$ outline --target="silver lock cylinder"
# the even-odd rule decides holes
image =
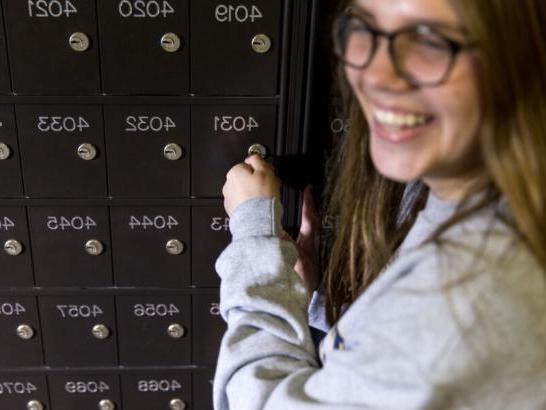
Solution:
[[[88,240],[85,244],[85,249],[88,254],[93,256],[97,256],[102,254],[104,250],[104,246],[101,241],[94,239],[90,239],[92,240]]]
[[[77,52],[83,52],[89,49],[90,45],[90,39],[88,35],[84,33],[80,32],[75,32],[70,35],[69,40],[69,44],[72,50],[76,51]]]
[[[92,327],[92,333],[95,338],[102,340],[108,338],[110,335],[110,330],[106,325],[102,324],[97,324]]]
[[[115,410],[116,406],[114,402],[108,399],[102,399],[104,400],[100,400],[98,404],[98,409],[101,410]]]
[[[12,256],[16,256],[20,255],[23,251],[23,247],[22,243],[15,239],[8,239],[4,244],[4,250],[8,255]]]
[[[167,332],[170,337],[176,339],[182,338],[185,334],[185,328],[181,325],[176,323],[168,326]]]
[[[252,38],[251,45],[253,50],[257,53],[262,54],[266,53],[271,49],[272,43],[271,39],[268,35],[264,34],[257,34]]]
[[[258,155],[264,159],[267,157],[267,148],[261,144],[257,143],[252,145],[248,148],[248,156],[257,155]]]
[[[35,333],[34,329],[30,326],[26,324],[22,324],[17,327],[16,332],[17,336],[23,340],[27,340],[32,339]]]
[[[185,247],[184,243],[177,239],[172,239],[168,241],[167,242],[165,246],[167,252],[172,255],[179,255],[183,253],[185,249]]]
[[[44,408],[44,406],[40,401],[36,400],[31,400],[27,402],[26,409],[29,410],[43,410]]]
[[[166,33],[162,36],[160,41],[162,49],[167,52],[172,53],[173,53],[179,50],[183,45],[181,38],[176,34],[171,32],[167,33]]]
[[[9,146],[7,144],[3,143],[0,142],[0,160],[4,160],[8,159],[11,155],[11,150]]]
[[[97,154],[97,150],[95,146],[89,143],[83,143],[78,146],[77,150],[77,154],[80,159],[87,161],[92,160],[96,158]]]
[[[175,143],[168,143],[164,148],[163,153],[165,158],[169,160],[173,161],[181,159],[184,155],[184,149],[179,145]]]
[[[186,403],[182,400],[178,398],[173,398],[175,399],[170,400],[169,405],[169,409],[172,410],[185,410],[187,407]]]

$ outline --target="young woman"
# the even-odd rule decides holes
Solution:
[[[546,146],[546,4],[541,0],[356,0],[338,17],[335,30],[336,49],[352,96],[352,130],[343,144],[333,181],[331,210],[338,218],[335,242],[323,282],[327,316],[332,326],[317,353],[308,328],[308,291],[317,281],[309,271],[293,270],[299,255],[292,241],[282,239],[280,185],[269,165],[254,155],[230,170],[223,190],[233,239],[216,264],[221,279],[221,312],[229,326],[222,343],[215,380],[215,408],[220,409],[546,409]]]

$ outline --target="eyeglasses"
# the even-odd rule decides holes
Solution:
[[[445,81],[454,65],[458,53],[465,49],[474,48],[473,44],[465,44],[454,41],[435,31],[427,25],[418,25],[401,29],[391,33],[374,28],[349,8],[339,15],[334,24],[334,50],[336,55],[345,65],[358,69],[365,69],[370,65],[378,46],[378,37],[385,37],[388,42],[388,51],[396,73],[415,87],[438,85]]]

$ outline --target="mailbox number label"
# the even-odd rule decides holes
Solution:
[[[219,303],[211,303],[209,311],[210,314],[216,316],[220,315],[220,308]]]
[[[96,222],[92,218],[88,216],[83,217],[81,216],[75,216],[70,218],[63,216],[58,217],[56,216],[47,216],[47,228],[50,230],[65,230],[69,229],[78,230],[82,230],[84,229],[89,230],[93,227],[97,226]]]
[[[56,305],[57,310],[60,312],[62,318],[81,318],[96,317],[101,315],[105,312],[98,306],[93,304],[94,305]]]
[[[89,123],[82,117],[76,117],[78,118],[67,116],[68,117],[56,116],[39,116],[38,119],[37,127],[40,132],[63,132],[73,132],[77,130],[81,132],[86,128],[90,127]]]
[[[123,0],[119,2],[118,9],[120,15],[125,18],[156,18],[160,16],[166,18],[170,14],[174,14],[175,10],[168,1],[164,1],[150,0],[146,1],[142,0],[131,1],[127,0]]]
[[[29,17],[41,17],[39,18],[47,17],[45,18],[51,17],[58,18],[63,16],[68,17],[72,14],[77,14],[77,9],[70,0],[65,0],[64,1],[58,0],[38,0],[34,1],[32,0],[28,0],[28,7]]]
[[[179,224],[176,218],[170,215],[166,216],[160,215],[150,217],[145,215],[140,217],[135,216],[131,215],[128,224],[131,230],[139,229],[143,229],[145,230],[149,228],[154,229],[160,230],[167,229],[171,229],[175,226],[178,226]]]
[[[126,126],[125,131],[134,132],[145,132],[149,131],[158,132],[164,130],[168,132],[170,128],[176,128],[176,123],[168,116],[163,118],[158,116],[127,116],[126,119],[127,128]]]
[[[259,128],[259,124],[253,117],[233,116],[214,116],[214,131],[217,132],[232,132],[230,131],[241,132],[246,131],[251,132],[254,128]]]
[[[173,304],[135,304],[133,307],[133,312],[135,316],[140,317],[151,317],[160,316],[158,317],[172,316],[180,313],[180,310]]]
[[[110,386],[106,382],[102,381],[69,381],[65,383],[65,390],[67,393],[74,394],[81,393],[79,394],[92,393],[101,393],[106,392],[110,390]]]
[[[16,394],[29,394],[38,390],[33,383],[27,382],[0,382],[0,395],[9,394],[7,395]]]
[[[253,23],[259,19],[263,18],[263,14],[256,5],[249,6],[243,5],[236,5],[238,6],[231,5],[221,4],[216,7],[215,12],[215,17],[218,22],[223,23],[230,23],[235,22],[242,23],[251,22]]]
[[[3,230],[7,231],[11,229],[15,228],[15,224],[10,218],[6,217],[0,217],[0,230],[4,229]]]
[[[217,232],[224,230],[222,231],[229,231],[229,218],[227,217],[213,217],[212,220],[210,227],[211,230]]]
[[[26,310],[24,306],[19,303],[3,303],[0,307],[0,313],[1,315],[10,316],[15,315],[17,316],[22,314],[26,312]]]
[[[165,379],[161,380],[139,380],[137,384],[138,388],[138,391],[143,392],[170,392],[180,390],[182,387],[180,383],[176,380],[168,380]]]

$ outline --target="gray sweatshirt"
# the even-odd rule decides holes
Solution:
[[[342,409],[443,409],[525,410],[546,409],[546,275],[542,268],[511,228],[503,223],[493,205],[444,232],[442,244],[422,242],[455,211],[455,205],[430,195],[427,203],[394,259],[371,286],[355,301],[328,333],[317,350],[310,335],[309,318],[314,326],[328,328],[320,316],[320,295],[315,296],[309,313],[306,289],[293,269],[298,254],[292,243],[280,239],[282,207],[275,199],[253,199],[242,204],[234,211],[230,223],[233,240],[217,261],[216,268],[222,280],[220,308],[228,327],[222,342],[214,383],[214,402],[216,410],[275,409],[289,410]]]

